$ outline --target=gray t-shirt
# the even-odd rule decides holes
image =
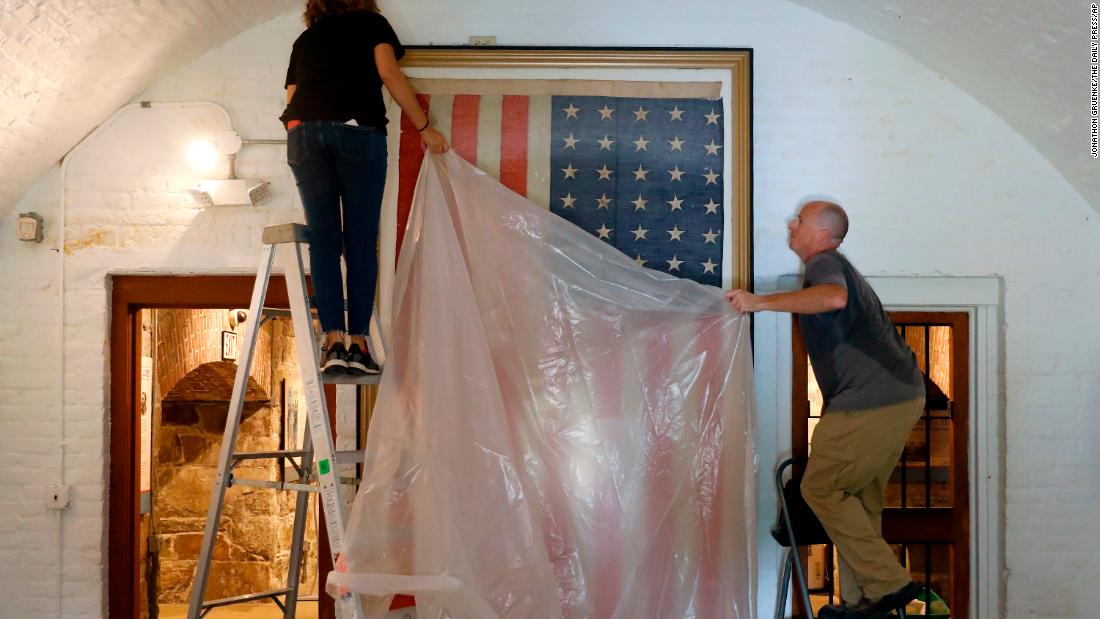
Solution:
[[[799,314],[799,325],[827,410],[854,411],[880,407],[920,398],[925,395],[924,382],[914,355],[883,309],[877,296],[864,279],[845,257],[836,251],[826,251],[812,257],[806,264],[804,287],[825,284],[836,284],[846,288],[848,296],[847,304],[843,309],[817,314]]]

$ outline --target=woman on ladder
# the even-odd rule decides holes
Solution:
[[[416,98],[416,93],[397,64],[405,51],[391,26],[379,11],[375,0],[307,0],[303,18],[307,28],[293,44],[286,80],[287,107],[280,118],[288,130],[288,158],[304,208],[309,232],[311,273],[315,299],[324,336],[321,368],[325,374],[363,374],[379,372],[366,346],[377,280],[377,236],[387,165],[386,111],[380,88],[383,84],[422,136],[423,145],[432,153],[442,153],[450,148],[445,138],[434,128]],[[340,264],[342,254],[347,272],[347,322],[344,316],[344,298]]]

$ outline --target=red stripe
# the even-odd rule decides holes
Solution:
[[[477,138],[480,95],[455,95],[453,99],[451,146],[457,154],[472,164],[477,166]]]
[[[609,470],[604,471],[599,484],[593,487],[595,501],[592,513],[592,533],[596,540],[595,565],[591,575],[593,585],[591,589],[592,605],[595,617],[614,617],[621,604],[623,581],[623,537],[624,511],[615,477],[611,469],[619,469],[620,463],[604,462]],[[596,357],[588,366],[591,376],[592,393],[595,397],[595,413],[604,431],[601,439],[607,446],[609,455],[630,447],[631,439],[628,432],[620,431],[624,428],[622,391],[623,351],[613,346],[605,346],[609,353]],[[611,344],[619,337],[612,324],[601,322],[593,331],[593,340]]]
[[[527,155],[529,96],[504,95],[502,105],[501,150],[500,165],[500,182],[522,196],[527,196]]]
[[[644,490],[646,496],[644,503],[647,544],[638,560],[637,581],[640,616],[657,617],[676,616],[667,606],[676,602],[676,574],[678,567],[672,540],[677,531],[675,517],[676,510],[672,504],[675,487],[675,454],[680,411],[677,407],[682,396],[676,387],[670,384],[674,362],[670,334],[663,324],[650,324],[646,330],[652,336],[644,345],[645,364],[641,371],[647,410],[647,427]]]
[[[699,503],[698,544],[695,551],[700,560],[694,598],[699,617],[718,617],[737,609],[724,608],[723,594],[733,583],[723,582],[724,561],[728,538],[739,533],[729,525],[738,520],[726,521],[725,503],[735,499],[719,491],[722,472],[738,464],[727,460],[728,454],[722,448],[724,441],[736,441],[736,432],[724,437],[722,413],[725,407],[725,374],[722,370],[729,361],[725,354],[731,352],[722,345],[730,336],[721,332],[723,327],[729,328],[728,321],[720,317],[703,317],[698,319],[695,346],[696,357],[699,361],[699,379],[692,388],[703,393],[700,410],[698,443],[700,454],[693,459],[692,476],[695,481],[696,499]]]
[[[413,195],[419,172],[423,162],[424,152],[421,140],[416,127],[406,115],[402,113],[401,118],[399,157],[399,176],[397,210],[397,231],[395,259],[399,256],[407,222],[411,208]],[[429,110],[430,96],[418,94],[417,99],[424,110]]]

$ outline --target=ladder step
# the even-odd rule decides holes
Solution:
[[[241,479],[234,478],[229,486],[241,486],[300,492],[320,492],[320,487],[315,485],[286,482],[280,482],[265,480]],[[338,477],[339,483],[349,485],[357,485],[359,480],[355,478],[345,477]]]
[[[307,452],[303,450],[279,450],[275,451],[255,452],[235,452],[232,459],[239,460],[268,459],[282,458],[303,457]]]
[[[305,492],[319,492],[319,487],[311,485],[287,482],[279,482],[264,480],[240,479],[234,478],[230,486],[239,486],[274,489],[279,490]]]
[[[288,243],[308,243],[308,230],[305,224],[284,224],[268,226],[263,229],[262,236],[262,243],[266,245]]]
[[[292,318],[292,313],[290,309],[274,307],[264,307],[261,312],[265,317],[288,318]],[[319,312],[314,301],[314,297],[308,297],[310,316],[317,319]],[[344,311],[348,311],[348,305],[346,300],[344,306]]]
[[[290,318],[292,317],[290,309],[263,307],[262,313],[265,318]]]
[[[358,464],[362,463],[364,455],[364,450],[343,450],[335,452],[335,459],[338,464]]]
[[[248,602],[257,600],[268,599],[274,600],[280,596],[284,596],[292,591],[290,587],[266,592],[257,593],[238,596],[205,602],[201,605],[203,609],[213,608]]]
[[[237,460],[266,459],[285,458],[302,457],[307,453],[303,450],[280,450],[276,451],[254,452],[235,452],[232,457]],[[344,450],[336,452],[336,459],[339,464],[358,464],[362,459],[364,452],[363,450]]]
[[[269,307],[264,307],[262,313],[265,318],[292,318],[291,310],[283,308]],[[312,318],[318,318],[318,311],[311,300],[309,310]]]

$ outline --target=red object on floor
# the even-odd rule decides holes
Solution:
[[[399,594],[394,596],[393,600],[390,607],[390,610],[396,610],[404,608],[415,607],[415,598],[411,596]]]

